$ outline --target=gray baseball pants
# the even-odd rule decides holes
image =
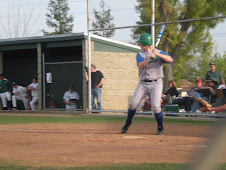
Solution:
[[[136,89],[129,104],[129,109],[131,110],[135,110],[142,101],[147,95],[150,96],[151,100],[151,107],[153,112],[155,113],[159,113],[161,110],[161,106],[160,104],[162,92],[163,86],[162,79],[158,79],[157,81],[147,82],[142,81],[140,80]]]

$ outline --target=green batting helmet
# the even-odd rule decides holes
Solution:
[[[152,45],[152,38],[151,34],[146,33],[142,33],[144,34],[141,34],[138,41],[136,42],[141,42],[143,46],[147,46]]]

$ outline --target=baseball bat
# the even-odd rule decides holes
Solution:
[[[156,43],[156,47],[157,47],[159,43],[165,28],[165,24],[162,24],[159,31],[158,36]]]

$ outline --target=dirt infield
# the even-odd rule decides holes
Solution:
[[[120,131],[122,124],[115,123],[103,124],[105,123],[91,124],[55,124],[49,123],[47,124],[34,124],[12,125],[0,125],[0,159],[9,160],[14,160],[19,161],[21,165],[37,166],[70,167],[94,165],[108,165],[126,163],[172,163],[186,163],[192,160],[197,153],[208,147],[208,138],[213,136],[215,129],[208,126],[174,125],[176,124],[165,125],[166,134],[161,136],[155,135],[156,129],[156,124],[148,124],[134,123],[129,130],[127,134],[120,134]],[[224,154],[223,160],[226,160],[226,155]]]

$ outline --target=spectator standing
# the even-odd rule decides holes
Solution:
[[[29,91],[31,91],[31,96],[32,98],[29,104],[30,104],[31,110],[38,110],[38,80],[36,76],[34,76],[32,82],[29,86],[28,85],[26,89],[27,91],[27,99],[29,95]]]
[[[101,97],[101,93],[102,85],[104,81],[104,77],[101,71],[96,70],[96,66],[92,64],[91,67],[91,101],[92,109],[97,110],[101,110],[102,108]],[[85,70],[85,74],[86,82],[88,82],[88,73],[86,69]],[[97,100],[97,104],[95,104],[95,97]]]
[[[209,66],[210,70],[206,73],[205,78],[205,86],[207,86],[207,81],[211,79],[212,78],[214,78],[217,82],[219,85],[221,80],[221,83],[225,85],[225,84],[222,74],[221,75],[220,71],[216,70],[216,66],[215,63],[210,63]]]
[[[65,92],[63,97],[64,101],[64,102],[66,105],[66,111],[72,111],[77,109],[77,102],[79,101],[79,97],[78,93],[74,91],[74,88],[71,84],[69,87],[69,90]]]
[[[13,83],[13,89],[12,93],[14,94],[12,97],[12,101],[13,107],[16,111],[17,109],[17,100],[21,100],[23,102],[25,110],[28,110],[29,101],[27,95],[27,91],[25,87],[21,86],[14,82]]]

